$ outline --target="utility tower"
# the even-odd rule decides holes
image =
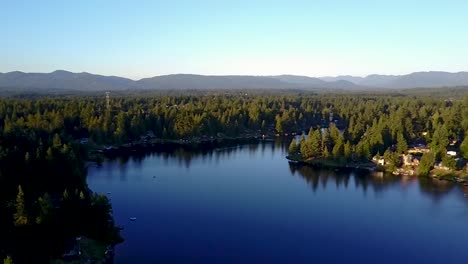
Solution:
[[[106,93],[106,104],[107,110],[110,110],[110,93],[108,90]]]

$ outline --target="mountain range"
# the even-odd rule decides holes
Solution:
[[[468,72],[451,73],[447,72],[417,72],[405,75],[370,75],[366,77],[358,77],[346,75],[342,76],[317,78],[305,76],[291,75],[261,76],[234,75],[216,76],[188,74],[176,74],[159,76],[137,80],[114,76],[105,76],[87,73],[74,73],[62,70],[58,70],[50,73],[26,73],[17,71],[5,73],[0,73],[0,89],[61,89],[87,91],[120,90],[142,89],[149,90],[153,89],[164,90],[187,89],[201,89],[205,90],[220,89],[329,89],[358,90],[382,88],[400,89],[422,87],[435,87],[468,86]]]

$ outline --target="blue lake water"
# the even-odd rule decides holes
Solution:
[[[126,241],[116,247],[115,263],[411,263],[464,263],[468,258],[468,199],[463,188],[447,182],[390,176],[372,175],[362,172],[343,172],[292,166],[285,160],[286,146],[280,143],[266,142],[259,144],[216,150],[205,153],[196,153],[179,150],[172,153],[154,153],[141,157],[124,158],[106,162],[101,167],[91,166],[88,170],[88,185],[94,192],[110,194],[116,223],[126,228],[121,232]],[[136,217],[137,221],[131,222],[129,217]]]

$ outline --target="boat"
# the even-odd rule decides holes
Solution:
[[[132,221],[136,221],[136,217],[130,217],[129,220]]]

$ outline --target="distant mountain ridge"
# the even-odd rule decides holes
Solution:
[[[360,90],[378,88],[387,88],[398,89],[422,87],[433,87],[468,86],[468,72],[453,73],[436,71],[426,72],[417,72],[405,75],[379,75],[375,74],[364,77],[358,77],[346,75],[333,77],[325,77],[317,78],[305,76],[293,75],[260,76],[238,75],[221,75],[217,76],[211,75],[181,74],[164,75],[141,79],[137,81],[122,77],[98,75],[84,72],[76,73],[60,70],[49,73],[26,73],[17,71],[5,73],[0,73],[0,89],[61,89],[85,91],[126,90],[150,89],[159,90],[192,89],[208,90],[219,89],[327,89]]]
[[[468,72],[461,72],[453,73],[438,71],[430,71],[428,72],[416,72],[405,75],[379,75],[375,74],[364,77],[345,76],[329,77],[322,77],[321,80],[328,81],[335,81],[344,80],[349,81],[359,86],[400,89],[405,88],[409,88],[426,87],[424,88],[438,87],[461,86],[468,85]]]

